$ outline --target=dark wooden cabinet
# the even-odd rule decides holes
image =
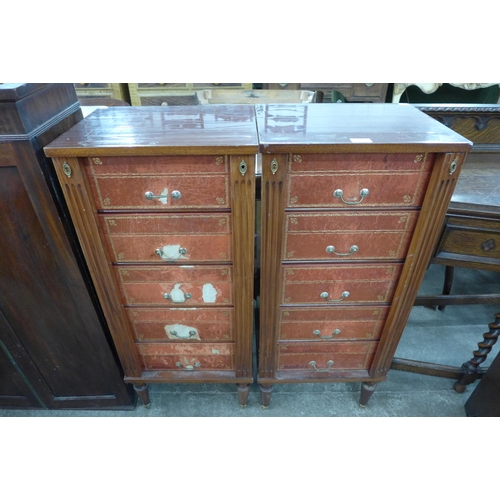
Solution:
[[[83,118],[72,84],[0,84],[0,381],[0,407],[85,408],[133,408],[134,398],[123,381],[105,323],[89,279],[53,170],[52,162],[44,156],[42,147]]]
[[[252,372],[253,252],[255,196],[255,159],[258,148],[254,109],[250,106],[137,107],[97,110],[45,148],[46,154],[53,158],[66,199],[128,382],[133,383],[144,404],[149,404],[147,384],[174,382],[232,383],[237,384],[240,404],[246,406]]]
[[[311,104],[307,106],[259,105],[257,111],[260,149],[262,154],[262,220],[259,366],[262,406],[269,406],[273,384],[277,383],[362,381],[360,404],[365,406],[377,383],[384,380],[442,226],[443,220],[466,153],[472,147],[470,142],[412,107],[387,104]]]

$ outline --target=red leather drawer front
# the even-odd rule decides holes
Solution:
[[[231,266],[173,266],[139,267],[126,266],[114,268],[119,280],[123,302],[128,305],[156,305],[190,307],[201,305],[206,306],[232,305]],[[172,294],[172,301],[164,298],[164,293]],[[186,294],[192,294],[189,299]]]
[[[347,212],[323,214],[286,214],[286,234],[283,260],[387,259],[401,259],[405,258],[418,217],[418,211],[393,213],[383,212]],[[335,252],[327,251],[327,246],[330,251],[332,246]]]
[[[315,372],[335,372],[336,370],[353,369],[368,369],[373,359],[378,343],[373,341],[359,341],[355,342],[338,342],[324,343],[312,342],[278,343],[278,370],[299,370]],[[333,364],[327,363],[333,360]],[[315,367],[310,363],[315,363]]]
[[[208,309],[194,308],[169,309],[161,308],[128,308],[127,312],[133,326],[136,341],[155,341],[192,342],[196,343],[200,341],[228,341],[233,340],[233,308],[212,308]]]
[[[378,207],[405,206],[420,206],[423,200],[433,161],[433,155],[395,154],[345,154],[331,155],[312,154],[308,155],[291,155],[287,192],[287,207],[296,208],[309,207],[313,208]],[[343,190],[343,200],[333,196],[336,190]],[[369,194],[363,199],[360,195],[361,189],[369,189]],[[344,202],[355,203],[353,206]]]
[[[301,266],[283,265],[284,281],[282,303],[287,304],[340,304],[345,305],[372,302],[391,302],[403,264],[376,264],[372,265],[358,264],[349,265],[345,264],[335,264],[330,266]],[[328,300],[319,296],[326,291],[329,295]],[[349,296],[341,299],[343,292],[349,292]]]
[[[389,306],[379,307],[343,307],[339,306],[334,308],[329,307],[301,308],[281,307],[280,312],[280,325],[279,340],[287,340],[325,341],[366,340],[374,340],[379,339],[389,310]]]
[[[234,370],[234,345],[229,343],[196,344],[188,343],[142,343],[136,345],[138,351],[143,363],[143,368],[147,370],[176,370],[191,371],[196,370],[200,371],[209,370]]]
[[[86,159],[86,167],[98,209],[144,209],[161,211],[166,210],[217,208],[228,208],[230,204],[228,166],[226,157],[200,156],[165,156],[163,157],[103,157],[96,159]],[[164,197],[150,200],[145,197],[145,192],[151,192],[155,195]],[[182,196],[178,199],[168,197],[174,191],[179,191]],[[103,165],[95,164],[96,160]]]
[[[194,261],[198,262],[227,261],[232,259],[231,214],[208,214],[201,215],[100,215],[101,225],[105,231],[107,244],[114,261],[121,262],[173,262]],[[155,252],[158,248],[160,255]]]

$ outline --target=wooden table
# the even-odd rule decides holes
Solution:
[[[455,295],[451,293],[455,266],[500,272],[500,204],[498,196],[498,186],[500,186],[500,105],[464,105],[456,106],[434,105],[417,105],[421,110],[468,138],[474,141],[472,152],[468,154],[448,208],[441,236],[435,250],[431,263],[446,266],[445,279],[442,295],[419,296],[414,305],[435,306],[442,310],[448,305],[500,303],[500,294],[494,293]],[[486,370],[480,367],[498,338],[498,329],[484,334],[472,358],[460,367],[446,366],[398,358],[394,358],[391,368],[430,375],[458,379],[453,388],[458,392],[464,392],[467,385],[482,377]]]

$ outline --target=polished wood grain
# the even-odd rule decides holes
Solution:
[[[393,306],[390,311],[380,342],[380,348],[377,352],[370,372],[371,376],[379,376],[387,373],[410,313],[421,283],[439,236],[446,212],[465,157],[465,153],[451,153],[438,155],[413,237],[393,301]]]
[[[235,309],[239,313],[235,314],[236,361],[236,376],[241,377],[252,377],[253,308],[254,258],[255,212],[255,155],[238,156],[234,155],[230,157],[231,179],[231,191],[234,223],[232,233],[234,254],[233,265],[233,298]],[[240,396],[245,394],[245,389],[240,388]],[[240,398],[240,405],[246,403]],[[248,397],[248,388],[246,393]]]
[[[89,182],[83,171],[82,162],[76,158],[54,158],[54,165],[77,233],[81,247],[91,274],[101,306],[106,317],[121,363],[126,374],[139,375],[141,371],[140,361],[134,347],[133,334],[129,323],[124,317],[112,268],[108,263],[106,249],[99,235],[99,225],[96,208],[93,199],[89,194]],[[64,163],[70,166],[72,174],[69,178],[64,172]]]
[[[262,152],[283,153],[385,153],[404,152],[411,153],[434,152],[458,152],[464,149],[470,149],[471,143],[455,132],[411,106],[388,104],[366,104],[362,103],[346,104],[341,105],[329,104],[289,105],[257,105],[256,110]]]
[[[85,119],[45,148],[45,153],[49,156],[132,156],[151,155],[156,156],[167,155],[254,154],[256,150],[257,138],[253,116],[253,108],[249,106],[213,105],[209,106],[141,107],[115,107],[96,110]],[[217,118],[216,114],[221,115],[226,118]]]

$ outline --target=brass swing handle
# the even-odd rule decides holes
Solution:
[[[321,331],[319,330],[314,330],[313,333],[312,331],[313,335],[317,336],[322,339],[329,339],[333,338],[341,333],[341,330],[339,329],[335,329],[332,334],[333,335],[325,336],[321,336]]]
[[[154,193],[148,190],[145,194],[145,198],[149,200],[160,199],[158,198],[168,199],[169,197],[175,199],[180,199],[182,195],[180,191],[176,190],[174,190],[170,195],[166,194],[154,195]]]
[[[348,291],[344,291],[343,293],[342,291],[341,298],[339,299],[329,299],[329,293],[327,292],[322,292],[320,295],[320,297],[324,299],[328,302],[340,302],[344,300],[345,298],[349,297],[350,293]]]
[[[176,300],[172,297],[172,294],[168,293],[164,293],[163,296],[166,300],[168,300],[172,302],[177,302],[181,303],[185,300],[190,299],[192,298],[192,294],[188,293],[183,294],[184,299],[184,300]]]
[[[343,201],[342,202],[348,205],[355,205],[360,203],[369,195],[369,191],[367,188],[363,188],[360,192],[360,199],[356,201],[350,201],[344,200],[343,195],[343,190],[341,189],[336,189],[333,194],[334,198],[339,198]]]
[[[167,255],[164,251],[164,249],[162,248],[157,248],[154,253],[164,260],[172,260],[172,257]],[[179,255],[179,256],[187,254],[187,249],[182,247],[178,249]]]
[[[326,247],[326,252],[329,253],[333,253],[338,256],[349,256],[355,253],[360,249],[357,245],[352,245],[348,253],[339,253],[335,251],[335,247],[332,245],[330,245]]]
[[[318,369],[315,361],[310,361],[309,364],[312,367],[317,371],[320,372],[328,372],[332,366],[333,366],[334,362],[333,360],[329,360],[327,363],[327,368],[325,369]]]
[[[186,337],[183,336],[179,336],[179,334],[174,330],[168,332],[170,333],[170,334],[180,339],[186,339]],[[197,332],[194,330],[190,330],[188,333],[189,337],[187,337],[188,338],[192,338],[190,337],[196,336]]]
[[[185,370],[186,370],[190,371],[200,367],[201,366],[199,362],[195,362],[194,364],[187,364],[185,367],[182,362],[176,362],[176,366]]]

